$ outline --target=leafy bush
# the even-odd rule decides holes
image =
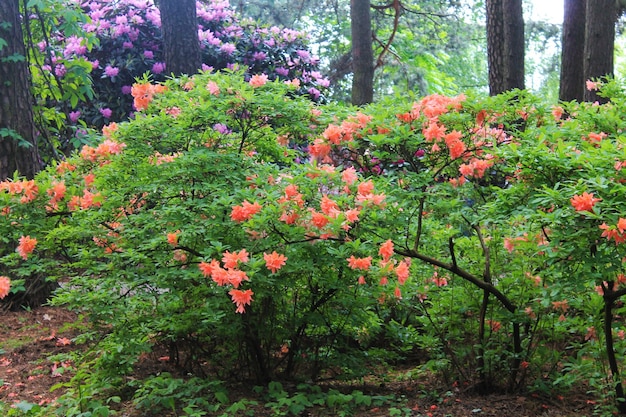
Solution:
[[[236,377],[264,384],[284,378],[353,377],[364,375],[374,360],[390,364],[418,354],[449,384],[470,384],[483,391],[568,388],[581,373],[605,366],[611,371],[605,379],[593,377],[594,389],[608,398],[621,398],[618,364],[625,347],[618,323],[623,312],[623,186],[623,115],[626,99],[616,83],[604,87],[612,102],[603,106],[569,103],[563,111],[520,91],[492,98],[428,96],[414,103],[389,101],[362,109],[318,105],[294,93],[296,85],[233,73],[205,73],[156,85],[144,83],[132,87],[138,113],[133,121],[105,127],[103,142],[44,172],[33,182],[2,182],[0,230],[7,244],[1,256],[15,282],[36,272],[47,271],[54,277],[71,277],[53,301],[86,311],[100,334],[89,369],[76,377],[97,392],[98,383],[115,392],[145,352],[166,347],[170,360],[189,372],[209,372],[215,381]],[[280,389],[268,404],[279,412],[306,407],[310,398],[288,397]],[[143,387],[137,401],[147,405],[168,381],[154,380]],[[174,390],[164,406],[171,407],[180,391]]]

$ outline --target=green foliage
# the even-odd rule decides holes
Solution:
[[[426,363],[419,370],[435,372],[447,385],[472,385],[482,392],[501,389],[547,391],[570,389],[582,375],[599,398],[599,407],[612,407],[621,396],[617,382],[626,345],[622,328],[626,221],[624,217],[624,120],[626,96],[617,82],[602,87],[611,101],[605,105],[567,103],[558,109],[521,90],[490,98],[430,95],[412,103],[392,99],[360,110],[319,105],[293,94],[295,86],[279,82],[245,81],[240,73],[205,73],[155,86],[145,83],[137,86],[141,110],[132,122],[106,127],[104,141],[41,173],[34,182],[15,180],[0,183],[0,235],[5,243],[0,257],[9,277],[19,282],[36,273],[67,280],[52,301],[84,312],[93,325],[79,340],[92,343],[58,408],[59,415],[107,415],[118,399],[133,399],[138,407],[193,415],[246,413],[259,405],[241,399],[232,403],[221,381],[238,380],[258,385],[266,409],[277,415],[296,415],[312,407],[323,407],[340,416],[385,400],[357,392],[322,391],[313,384],[287,390],[280,380],[315,380],[325,375],[352,380],[420,354]],[[141,382],[128,378],[142,360],[156,351],[166,351],[169,364],[205,379],[181,379],[165,373]],[[394,402],[394,415],[407,411]]]

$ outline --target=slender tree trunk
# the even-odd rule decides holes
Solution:
[[[486,16],[487,38],[487,45],[489,76],[489,87],[490,95],[496,95],[506,90],[505,85],[505,50],[504,37],[503,6],[502,0],[486,0]]]
[[[496,95],[508,90],[517,88],[521,89],[525,88],[524,78],[525,74],[524,67],[525,48],[524,39],[524,24],[521,0],[486,0],[487,51],[488,57],[490,95]]]
[[[19,0],[0,0],[0,37],[8,43],[0,49],[0,181],[12,176],[16,171],[21,175],[32,179],[40,168],[40,164],[36,141],[36,130],[33,117],[30,74],[25,55],[25,50],[19,12]]]
[[[586,2],[586,15],[584,57],[584,74],[585,80],[609,77],[613,77],[614,60],[615,25],[617,18],[617,6],[615,0],[591,0]],[[584,89],[584,100],[589,102],[598,101],[602,102],[606,100],[598,96],[595,90]]]
[[[160,11],[164,46],[164,53],[167,73],[172,73],[176,76],[184,74],[193,75],[201,68],[201,56],[200,45],[198,35],[198,28],[196,6],[196,0],[158,0],[157,3]]]
[[[563,101],[583,101],[585,88],[584,63],[585,27],[586,0],[565,0],[564,5],[564,16],[562,41],[561,64],[560,80],[559,99]]]
[[[525,68],[524,64],[525,56],[524,23],[522,4],[522,0],[502,0],[502,7],[504,26],[504,51],[506,55],[505,62],[505,89],[509,90],[517,88],[521,89],[525,89]]]
[[[357,105],[364,105],[373,101],[373,91],[374,61],[372,43],[372,30],[371,21],[370,0],[351,0],[351,21],[353,76],[352,91],[352,104]]]

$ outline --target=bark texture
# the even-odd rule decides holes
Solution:
[[[524,24],[521,0],[486,0],[487,51],[488,55],[489,79],[489,88],[491,96],[516,88],[523,89],[525,85],[524,79],[525,75],[524,66],[525,51],[524,36]]]
[[[373,91],[374,61],[372,43],[372,32],[371,19],[370,0],[351,0],[351,20],[352,54],[353,77],[352,90],[352,104],[357,105],[363,105],[373,102]]]
[[[503,0],[504,42],[505,51],[506,56],[505,61],[505,89],[509,90],[517,88],[521,89],[525,89],[525,42],[524,38],[525,34],[522,4],[522,0]]]
[[[184,74],[191,75],[195,74],[201,67],[201,56],[200,45],[198,35],[198,28],[196,6],[196,0],[158,0],[157,4],[161,15],[162,32],[163,36],[165,61],[167,73],[173,73],[176,77]]]
[[[562,41],[561,64],[560,80],[559,99],[563,101],[583,101],[585,87],[584,64],[584,59],[586,0],[565,0],[564,5],[564,16]]]
[[[614,62],[615,25],[617,18],[617,5],[615,0],[590,0],[586,2],[586,16],[585,35],[584,58],[584,72],[585,80],[608,77],[613,77]],[[584,100],[591,102],[598,101],[602,102],[606,100],[597,96],[596,91],[584,89]]]
[[[25,57],[25,51],[19,11],[19,0],[0,0],[0,36],[7,44],[0,51],[0,181],[10,177],[16,172],[30,179],[40,170],[40,164],[36,141],[36,130],[33,119],[31,86],[29,69]],[[14,135],[19,135],[21,140],[16,139]]]

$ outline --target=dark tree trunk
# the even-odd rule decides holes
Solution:
[[[352,87],[352,104],[357,105],[363,105],[373,102],[373,91],[374,61],[372,43],[372,32],[371,19],[370,0],[351,0],[351,20],[352,54],[353,80]]]
[[[565,0],[564,5],[564,16],[562,42],[561,65],[559,99],[563,101],[583,101],[585,88],[584,61],[585,28],[586,0]]]
[[[39,171],[40,165],[36,141],[36,130],[33,117],[30,73],[26,59],[19,10],[19,0],[0,0],[0,37],[8,43],[0,51],[0,181],[12,176],[16,172],[30,179]]]
[[[504,28],[504,51],[506,55],[505,62],[505,89],[509,90],[517,88],[521,89],[525,89],[525,68],[524,64],[525,56],[524,24],[522,4],[522,0],[503,0],[502,5]]]
[[[489,87],[490,95],[496,95],[506,90],[505,79],[505,54],[503,8],[503,0],[486,0],[487,50],[488,55]]]
[[[586,2],[586,15],[585,36],[584,59],[584,72],[585,80],[608,77],[613,77],[614,59],[615,24],[617,19],[617,6],[615,0],[593,0]],[[584,89],[584,100],[589,102],[598,101],[602,102],[606,100],[597,96],[596,91]]]
[[[201,68],[201,56],[200,45],[198,35],[198,27],[196,9],[196,0],[158,0],[157,4],[160,11],[164,46],[165,61],[167,73],[173,73],[176,77],[184,74],[193,75]]]
[[[524,39],[524,24],[521,0],[486,0],[486,7],[487,45],[490,95],[496,95],[515,88],[523,89],[525,85],[524,78],[525,74],[524,67],[525,48]]]

